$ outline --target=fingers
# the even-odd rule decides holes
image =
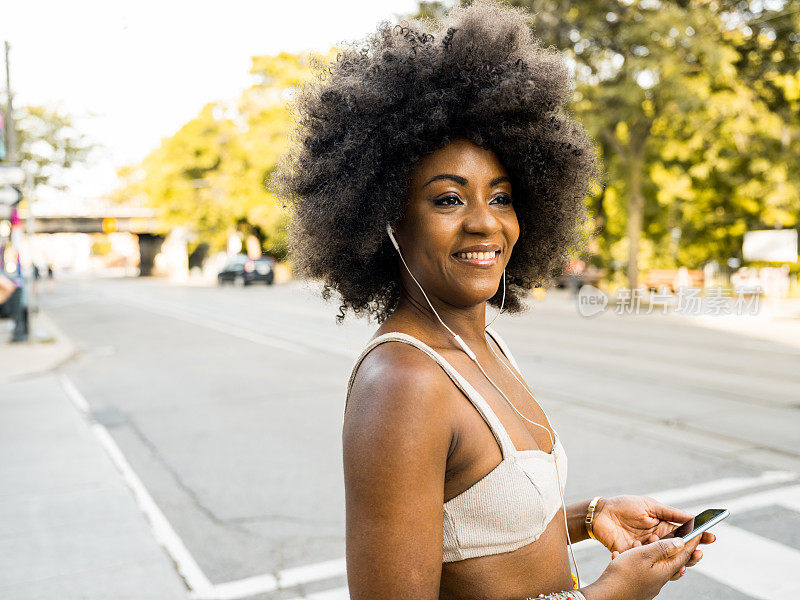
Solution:
[[[702,544],[708,544],[712,543],[716,540],[716,536],[712,533],[708,532],[704,532],[701,537],[700,542]]]
[[[660,518],[661,520],[668,521],[675,523],[683,523],[693,518],[694,515],[685,511],[663,504],[654,500],[650,500],[650,506],[653,516]]]
[[[612,561],[616,558],[621,554],[619,551],[613,551],[612,554],[611,559]]]
[[[670,581],[676,581],[682,577],[686,572],[686,566],[684,566],[670,578]]]
[[[661,561],[670,561],[680,556],[685,544],[682,538],[671,538],[673,539],[661,540],[647,546],[651,557],[654,563]]]
[[[691,554],[695,551],[700,543],[700,536],[699,536],[685,543],[685,546],[688,553]]]
[[[702,558],[703,554],[701,550],[695,550],[692,554],[690,559],[685,566],[687,567],[691,567],[697,564]]]

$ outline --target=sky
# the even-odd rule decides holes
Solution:
[[[417,0],[228,0],[213,2],[202,0],[72,0],[27,0],[5,3],[0,14],[0,39],[10,42],[11,86],[15,94],[15,105],[44,104],[59,107],[75,115],[77,127],[103,146],[90,168],[75,173],[71,178],[73,197],[102,197],[116,185],[116,167],[138,162],[165,137],[171,135],[211,101],[235,99],[250,83],[250,56],[326,49],[340,41],[359,39],[373,31],[380,21],[415,12]],[[3,76],[0,89],[6,88]]]

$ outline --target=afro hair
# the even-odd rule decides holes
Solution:
[[[383,321],[396,307],[402,289],[397,261],[384,227],[401,219],[412,171],[420,159],[460,137],[494,152],[510,174],[521,234],[506,268],[506,308],[512,312],[522,309],[521,297],[533,287],[543,285],[585,241],[585,199],[600,176],[595,149],[584,128],[570,118],[565,108],[573,92],[568,67],[554,48],[543,49],[532,37],[527,12],[490,0],[484,0],[465,7],[452,8],[441,24],[427,20],[405,20],[396,25],[385,21],[363,41],[347,45],[331,64],[314,63],[315,77],[299,91],[295,104],[296,127],[290,148],[281,159],[268,185],[291,204],[290,250],[299,274],[324,282],[323,295],[327,300],[335,292],[341,300],[339,321],[348,310]],[[500,291],[489,303],[499,306]]]

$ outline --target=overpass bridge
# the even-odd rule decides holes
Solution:
[[[140,259],[140,275],[146,276],[151,274],[155,257],[159,252],[169,230],[157,219],[155,210],[148,208],[116,207],[107,207],[102,210],[77,213],[42,213],[34,211],[30,230],[28,226],[28,211],[21,210],[18,215],[24,231],[30,231],[35,234],[76,233],[91,234],[130,233],[136,235],[138,239]]]
[[[32,232],[45,234],[60,233],[84,233],[88,234],[121,232],[156,235],[165,233],[166,228],[157,220],[155,210],[147,208],[115,208],[98,212],[85,213],[41,214],[34,212],[32,226]],[[19,216],[26,231],[28,215],[26,211],[20,211]]]

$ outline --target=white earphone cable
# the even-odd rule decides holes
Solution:
[[[466,344],[459,335],[446,325],[439,315],[419,282],[408,267],[393,233],[391,226],[387,224],[387,232],[406,270],[416,284],[434,314],[443,327],[451,334],[456,342],[465,352],[476,365],[488,381],[522,419],[546,431],[551,441],[551,452],[554,456],[554,467],[556,472],[558,489],[561,501],[569,552],[575,569],[578,586],[580,589],[580,576],[572,545],[566,513],[566,509],[560,476],[555,455],[555,439],[552,432],[549,418],[544,410],[527,387],[508,365],[499,356],[487,339],[487,344],[492,352],[499,361],[511,374],[540,408],[547,422],[547,427],[531,420],[521,413],[508,397],[486,372],[478,360],[476,355]],[[506,292],[505,269],[502,276],[503,288],[501,307],[490,323],[484,327],[484,336],[488,335],[486,330],[499,316],[503,310]]]

